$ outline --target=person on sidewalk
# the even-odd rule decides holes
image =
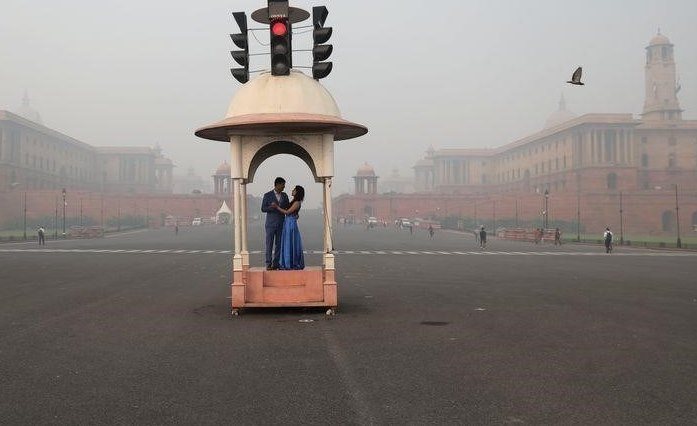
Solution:
[[[607,227],[604,233],[603,238],[606,250],[606,253],[611,253],[613,248],[612,241],[613,243],[613,235],[609,227]]]
[[[45,245],[45,228],[44,230],[43,226],[39,226],[38,230],[37,231],[38,235],[38,239],[39,245]]]
[[[481,250],[486,248],[487,238],[487,233],[484,226],[481,226],[481,228],[479,232],[479,240]]]

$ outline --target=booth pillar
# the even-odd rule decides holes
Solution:
[[[242,266],[244,270],[249,269],[250,263],[250,257],[248,249],[248,241],[247,234],[248,222],[247,199],[247,189],[246,191],[247,183],[244,179],[241,184],[241,188],[239,196],[239,201],[241,212],[241,246]]]

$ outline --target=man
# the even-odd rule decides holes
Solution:
[[[45,245],[45,229],[42,227],[44,226],[40,226],[37,231],[38,235],[38,239],[39,245]]]
[[[481,227],[479,234],[480,249],[484,249],[486,248],[487,238],[487,233],[484,226],[481,226]]]
[[[609,227],[607,227],[604,233],[603,237],[606,250],[606,253],[610,253],[612,250],[613,235]]]
[[[554,245],[561,245],[561,232],[559,228],[557,227],[555,230],[555,236]]]
[[[264,194],[261,209],[266,215],[265,229],[266,233],[265,258],[266,270],[272,270],[279,269],[280,249],[281,239],[285,215],[276,209],[277,206],[287,210],[290,206],[290,203],[287,194],[283,191],[285,187],[285,180],[281,177],[277,177],[274,182],[274,189]]]

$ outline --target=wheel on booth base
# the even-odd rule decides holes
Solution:
[[[237,308],[232,308],[231,311],[231,316],[239,316],[240,312],[241,311]]]
[[[333,307],[328,309],[325,314],[327,316],[332,316],[336,314],[336,307]]]

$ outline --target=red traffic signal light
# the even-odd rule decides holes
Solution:
[[[286,35],[288,31],[287,24],[283,21],[277,21],[273,22],[271,27],[272,33],[274,36],[281,37]]]

